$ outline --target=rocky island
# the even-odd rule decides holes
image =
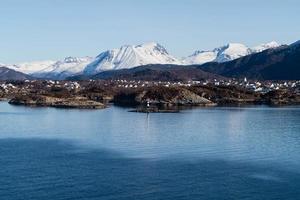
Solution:
[[[17,105],[34,106],[53,107],[60,108],[68,108],[89,109],[100,109],[105,108],[105,105],[99,102],[94,101],[88,99],[84,97],[75,97],[59,98],[50,96],[40,95],[34,95],[30,94],[28,95],[19,95],[13,98],[8,102],[11,104]]]

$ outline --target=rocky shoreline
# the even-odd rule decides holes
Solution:
[[[99,102],[93,101],[86,98],[81,97],[65,98],[59,98],[41,95],[24,95],[22,96],[17,96],[9,100],[9,104],[18,105],[31,106],[46,107],[67,108],[88,109],[102,109],[106,107],[105,105]]]
[[[105,109],[109,103],[121,106],[127,106],[136,107],[135,112],[175,112],[186,107],[204,106],[202,107],[213,106],[244,105],[254,104],[279,105],[300,105],[300,95],[298,92],[286,90],[277,90],[264,93],[260,93],[247,90],[243,88],[228,86],[202,85],[166,87],[161,85],[153,85],[148,87],[134,88],[121,88],[116,85],[105,82],[89,81],[75,84],[72,82],[55,82],[49,86],[48,82],[42,81],[36,81],[30,83],[22,82],[12,83],[10,89],[9,87],[4,90],[0,90],[0,100],[5,100],[9,99],[9,103],[13,105],[36,106],[63,108],[90,109]]]

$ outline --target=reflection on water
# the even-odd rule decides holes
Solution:
[[[0,195],[6,199],[170,199],[298,199],[300,190],[300,107],[273,108],[267,107],[227,108],[206,108],[187,110],[180,113],[132,113],[123,108],[113,107],[103,110],[70,110],[46,108],[31,108],[11,106],[4,102],[0,106],[0,164],[2,168],[0,172]]]

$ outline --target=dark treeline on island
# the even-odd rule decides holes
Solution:
[[[211,80],[179,82],[145,81],[125,80],[117,80],[97,81],[93,80],[85,81],[39,81],[35,80],[17,81],[7,81],[0,83],[0,99],[7,100],[13,105],[42,106],[62,108],[82,108],[91,109],[104,108],[112,104],[138,107],[137,111],[157,112],[165,110],[169,110],[193,106],[239,105],[254,104],[281,105],[291,105],[300,104],[300,81],[276,82],[267,81],[265,82],[242,80],[228,79],[222,81],[215,79]]]

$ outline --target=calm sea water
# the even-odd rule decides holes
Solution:
[[[188,110],[178,113],[148,114],[128,112],[128,109],[113,107],[103,110],[71,110],[47,108],[28,108],[9,105],[5,102],[0,102],[0,200],[46,200],[101,199],[105,200],[142,199],[173,200],[190,199],[283,199],[300,199],[300,107],[271,108],[267,107],[227,108],[207,108]]]

